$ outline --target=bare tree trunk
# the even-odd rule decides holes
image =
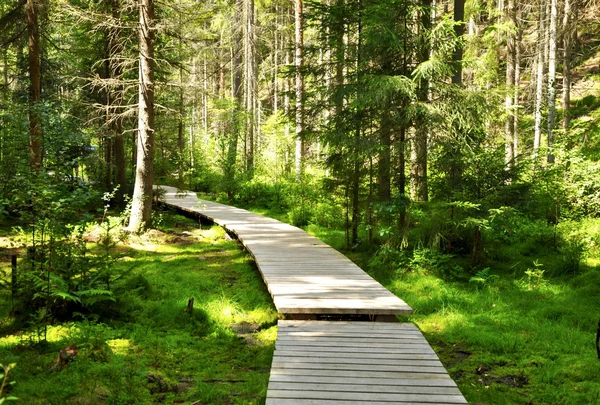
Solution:
[[[515,46],[515,73],[513,97],[513,149],[514,157],[516,160],[519,154],[518,148],[519,144],[519,108],[520,100],[519,96],[521,63],[521,56],[522,38],[523,34],[522,29],[522,3],[517,4],[516,20],[515,20],[517,32],[517,38]]]
[[[571,71],[570,67],[573,42],[574,27],[577,22],[572,20],[571,2],[573,2],[573,7],[576,8],[577,6],[576,0],[564,0],[563,31],[563,45],[564,49],[563,58],[563,85],[562,102],[563,116],[562,127],[563,131],[567,132],[570,122],[570,101],[571,79]]]
[[[278,8],[278,4],[275,4],[275,26],[273,38],[274,42],[273,57],[273,113],[276,117],[278,114],[278,90],[279,92],[278,85],[279,61],[278,27],[279,25],[279,18],[278,14],[279,10]]]
[[[184,184],[184,118],[185,112],[184,99],[183,76],[183,67],[180,66],[179,73],[179,101],[178,124],[178,135],[177,139],[178,157],[178,186],[183,188]]]
[[[428,139],[428,131],[427,126],[422,123],[416,127],[412,138],[411,165],[411,196],[414,201],[428,201],[428,196],[427,163],[428,157],[427,151]],[[426,31],[431,28],[431,0],[422,0],[423,9],[421,17],[422,30]],[[419,102],[426,103],[428,100],[429,82],[422,79],[418,85],[417,94]],[[420,62],[427,61],[430,57],[430,46],[425,31],[422,36],[424,42],[421,45],[420,53],[418,57]],[[454,81],[460,77],[455,74]]]
[[[391,195],[391,180],[390,176],[391,158],[391,126],[389,118],[389,111],[383,111],[381,118],[380,130],[379,149],[378,179],[379,183],[378,192],[379,201],[384,202],[390,201]]]
[[[507,8],[505,16],[506,21],[511,27],[508,31],[506,40],[507,44],[506,51],[507,55],[506,74],[506,85],[505,106],[506,110],[505,133],[505,162],[507,169],[514,166],[515,151],[514,150],[514,113],[513,104],[515,80],[515,36],[512,29],[516,24],[515,0],[508,0],[507,4]]]
[[[42,163],[42,136],[39,110],[39,106],[41,99],[41,77],[40,54],[40,39],[38,19],[38,0],[27,0],[26,5],[27,18],[29,62],[30,92],[29,126],[30,142],[30,163],[33,169],[37,170],[41,169]]]
[[[554,162],[554,155],[553,151],[554,139],[553,129],[554,131],[556,91],[555,87],[556,71],[556,49],[557,27],[557,0],[551,0],[550,24],[549,29],[549,38],[548,36],[549,46],[548,73],[548,140],[548,155],[547,159],[549,163]]]
[[[121,30],[120,26],[121,16],[121,9],[120,0],[112,0],[112,9],[113,27],[110,31],[109,42],[109,48],[110,74],[118,83],[112,91],[112,104],[114,112],[112,119],[112,130],[114,138],[114,151],[115,177],[118,187],[116,195],[116,200],[119,207],[123,207],[125,203],[124,197],[127,191],[125,152],[123,129],[123,121],[120,109],[123,98],[123,86],[122,82],[123,76],[122,60],[123,54],[123,47],[121,39]]]
[[[535,105],[534,141],[533,146],[533,156],[536,157],[541,143],[542,104],[543,98],[544,70],[545,60],[544,56],[545,52],[545,3],[540,0],[539,13],[539,17],[537,33],[536,60],[536,82]]]
[[[255,96],[256,88],[255,49],[255,11],[254,0],[247,0],[246,19],[246,73],[246,130],[247,138],[246,161],[246,170],[251,177],[254,167],[255,130]]]
[[[303,113],[303,75],[302,71],[303,63],[303,56],[302,52],[303,44],[303,0],[295,0],[295,56],[296,78],[296,115],[295,138],[296,145],[295,150],[295,168],[296,180],[299,181],[303,173],[304,157]]]
[[[457,38],[461,38],[464,32],[464,14],[465,0],[454,0],[454,20],[457,24],[454,26],[455,34]],[[453,56],[453,62],[455,70],[452,79],[452,83],[462,85],[462,64],[463,50],[461,44],[454,49]],[[431,2],[432,1],[428,0],[429,6],[431,6]],[[427,14],[431,15],[430,13]]]
[[[242,77],[242,49],[243,35],[242,31],[239,27],[243,22],[243,0],[236,0],[236,20],[238,23],[238,29],[234,28],[234,41],[235,51],[232,50],[231,54],[233,67],[231,72],[233,77],[232,84],[232,91],[235,101],[232,113],[231,126],[231,132],[228,147],[224,171],[224,181],[227,194],[230,200],[233,196],[235,181],[235,166],[237,158],[237,153],[238,141],[240,132],[239,113],[243,106]]]
[[[139,65],[139,102],[138,106],[137,157],[136,175],[132,202],[130,222],[128,228],[130,232],[139,232],[151,224],[154,166],[153,168],[154,148],[154,17],[154,9],[153,0],[139,0],[139,44],[140,48]]]

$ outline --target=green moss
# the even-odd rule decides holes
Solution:
[[[0,336],[0,363],[18,363],[12,377],[17,383],[12,394],[29,404],[151,403],[157,401],[188,403],[198,401],[205,403],[257,404],[264,402],[276,332],[277,313],[255,267],[234,241],[226,240],[224,231],[218,227],[199,229],[193,221],[163,214],[162,232],[152,231],[140,238],[134,238],[128,246],[117,246],[122,258],[115,263],[126,275],[113,286],[120,308],[127,316],[116,319],[106,319],[104,324],[85,321],[53,326],[49,329],[48,344],[44,346],[29,345],[28,332],[24,330],[14,334]],[[78,347],[78,356],[66,366],[55,367],[59,352],[68,346]],[[246,336],[237,334],[231,324],[255,324],[257,331]],[[7,294],[0,293],[0,307],[9,303]],[[10,321],[3,312],[0,327]],[[188,302],[193,297],[193,311],[188,312]],[[185,229],[189,234],[180,236]]]

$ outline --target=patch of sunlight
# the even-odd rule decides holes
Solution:
[[[425,333],[440,333],[449,328],[462,328],[470,324],[469,318],[465,314],[454,311],[443,311],[443,313],[436,313],[418,321],[415,321],[421,331]]]
[[[207,307],[207,311],[210,315],[211,318],[215,319],[219,322],[223,324],[228,324],[234,322],[234,318],[241,313],[238,303],[233,300],[229,297],[222,293],[219,297],[212,301],[208,303]]]
[[[248,312],[244,315],[244,320],[250,322],[254,322],[260,324],[272,321],[274,318],[274,313],[272,310],[265,308],[258,308]]]
[[[20,344],[33,343],[37,342],[43,339],[43,329],[41,329],[39,335],[34,333],[24,333],[20,335],[10,335],[0,338],[0,346],[8,347]],[[50,343],[60,341],[69,337],[72,335],[73,328],[67,325],[58,325],[54,326],[48,326],[46,332],[46,340]]]
[[[198,232],[202,237],[204,241],[215,242],[224,239],[226,233],[224,229],[218,226],[214,226],[209,229],[202,230],[198,230],[194,231],[194,233]]]
[[[255,337],[261,342],[266,345],[273,344],[275,343],[277,336],[277,326],[273,326],[267,329],[264,329],[254,334]]]
[[[114,354],[124,355],[127,354],[132,345],[129,339],[112,339],[114,340],[109,340],[106,342]]]
[[[584,260],[584,264],[590,267],[600,267],[600,257],[589,257],[585,259]]]

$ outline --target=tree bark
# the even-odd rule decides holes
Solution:
[[[522,31],[522,3],[517,2],[516,20],[515,20],[517,32],[517,37],[515,45],[515,60],[514,67],[515,73],[513,97],[513,148],[514,158],[517,159],[519,154],[518,148],[519,144],[519,108],[520,100],[519,96],[521,64],[521,53],[523,32]]]
[[[124,197],[127,192],[126,165],[125,160],[125,151],[123,131],[123,120],[120,111],[123,98],[123,86],[122,82],[123,76],[122,60],[123,54],[123,47],[121,39],[121,30],[120,26],[121,16],[121,7],[120,0],[112,0],[112,9],[113,27],[110,31],[109,38],[109,50],[110,72],[111,78],[116,80],[117,84],[112,91],[112,102],[113,116],[111,122],[111,127],[114,139],[114,164],[115,178],[118,188],[116,195],[116,199],[118,207],[124,207],[125,203]]]
[[[304,86],[302,69],[303,65],[303,15],[303,0],[295,0],[295,64],[296,72],[295,76],[296,82],[296,98],[295,105],[296,109],[295,136],[295,167],[296,181],[299,181],[303,174],[304,164],[304,138],[303,131],[304,121],[303,106]]]
[[[541,143],[541,132],[542,110],[544,76],[545,56],[545,3],[540,1],[539,12],[539,17],[537,33],[536,60],[536,82],[535,105],[535,113],[533,153],[533,156],[536,157]]]
[[[572,15],[571,4],[573,4],[573,8],[577,8],[576,0],[564,0],[563,31],[563,46],[564,50],[563,57],[563,84],[562,102],[563,116],[562,127],[563,131],[567,132],[570,122],[570,115],[569,111],[570,107],[571,75],[570,63],[571,65],[571,55],[573,43],[574,26],[577,22],[572,20]]]
[[[411,152],[411,196],[414,201],[428,201],[428,189],[427,166],[428,155],[427,151],[428,143],[428,129],[423,121],[416,126],[412,139]],[[426,62],[430,57],[430,45],[427,36],[427,31],[431,29],[431,0],[422,0],[423,9],[421,17],[421,25],[424,32],[422,34],[423,42],[421,45],[419,55],[419,62]],[[428,103],[429,82],[422,79],[417,88],[417,97],[420,103]]]
[[[458,23],[454,26],[455,34],[457,38],[461,38],[464,32],[464,12],[465,0],[454,0],[454,21]],[[459,85],[462,85],[462,65],[463,49],[461,44],[455,47],[452,58],[454,66],[454,73],[452,77],[452,83]],[[431,0],[428,1],[428,6],[431,6]]]
[[[547,161],[550,163],[554,162],[554,155],[553,151],[554,141],[554,131],[555,111],[556,91],[555,87],[556,71],[556,49],[557,27],[557,0],[551,0],[551,6],[549,31],[548,42],[549,40],[548,77],[548,123],[547,127],[548,133],[548,152]]]
[[[507,56],[506,61],[506,82],[505,105],[506,110],[505,133],[505,162],[507,169],[514,166],[515,151],[514,148],[514,111],[513,106],[515,79],[515,61],[516,57],[515,46],[515,37],[513,29],[516,25],[516,21],[515,0],[508,0],[506,13],[505,15],[506,21],[510,26],[506,39],[507,43],[506,52]]]
[[[140,48],[139,61],[138,123],[137,140],[137,161],[136,174],[130,220],[128,228],[130,232],[138,233],[151,224],[154,166],[153,168],[154,148],[154,16],[154,7],[153,0],[139,0],[139,44]]]
[[[390,111],[382,111],[380,128],[379,151],[378,179],[379,181],[378,188],[378,196],[380,202],[388,202],[391,198],[391,180],[390,176],[391,156],[391,126],[389,118]]]
[[[26,4],[28,39],[29,63],[30,91],[29,125],[30,164],[34,170],[39,170],[42,166],[42,135],[39,108],[41,97],[41,77],[40,54],[40,39],[38,19],[38,0],[27,0]]]

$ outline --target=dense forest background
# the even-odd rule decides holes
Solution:
[[[217,2],[135,3],[115,0],[110,2],[6,1],[2,2],[2,76],[0,110],[0,158],[1,194],[5,213],[17,213],[26,194],[45,172],[49,183],[68,180],[72,186],[114,192],[113,204],[122,207],[134,188],[138,132],[151,133],[153,166],[145,178],[209,193],[234,203],[290,210],[290,220],[299,226],[313,222],[345,228],[348,247],[363,242],[384,247],[387,256],[416,246],[469,257],[475,268],[489,258],[488,247],[503,238],[518,241],[523,221],[552,236],[553,249],[569,238],[553,230],[562,220],[595,217],[598,212],[596,117],[598,8],[592,0],[536,2],[510,0],[495,2],[370,1],[286,2]],[[152,72],[151,130],[139,130],[138,109],[141,55],[147,55]],[[145,35],[137,14],[149,4],[153,15]],[[140,35],[153,45],[149,56]]]
[[[306,228],[347,254],[416,309],[414,319],[429,338],[444,328],[443,342],[465,341],[469,357],[477,346],[501,357],[556,330],[545,324],[534,338],[522,333],[533,320],[564,324],[565,351],[570,331],[578,330],[577,345],[594,332],[600,306],[600,47],[600,4],[595,0],[293,0],[170,1],[0,0],[0,221],[19,228],[38,282],[28,293],[40,325],[67,319],[76,311],[93,311],[113,300],[110,250],[115,246],[108,236],[123,225],[134,234],[163,219],[151,210],[153,184],[167,184],[202,193],[203,197],[249,208]],[[563,377],[566,385],[589,381],[590,363],[577,363],[575,375],[564,376],[528,352],[518,370],[541,366],[538,380],[550,387]],[[525,307],[539,303],[511,329],[469,318],[498,305],[514,316],[511,305]],[[592,403],[600,397],[598,387],[581,386],[573,398],[561,390],[545,403]],[[98,263],[90,264],[83,234],[91,222],[103,226]],[[467,398],[487,398],[477,390]],[[58,277],[50,290],[51,269]],[[505,403],[520,403],[516,393]],[[472,325],[470,335],[459,325]],[[85,275],[92,267],[99,277]],[[76,266],[84,277],[72,275]]]

